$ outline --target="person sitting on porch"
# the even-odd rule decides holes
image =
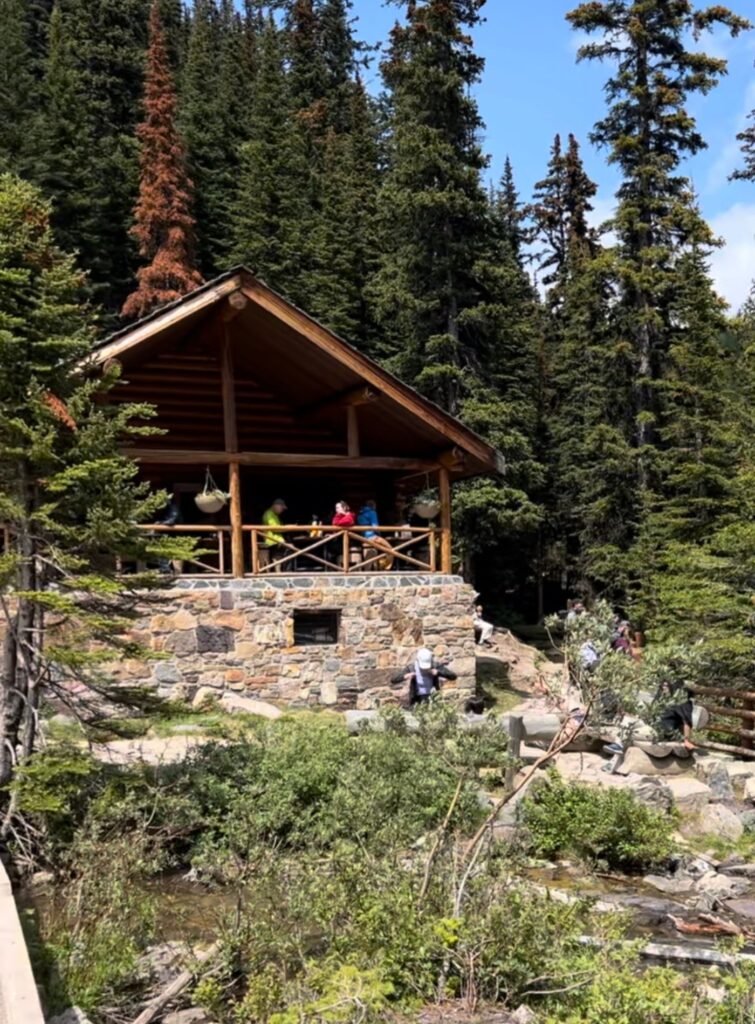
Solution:
[[[260,552],[262,564],[269,564],[282,556],[287,546],[285,538],[283,534],[273,530],[265,530],[262,543],[264,550]],[[281,498],[276,498],[268,509],[262,515],[262,525],[269,527],[279,527],[283,525],[282,516],[287,509],[286,502]]]
[[[456,680],[457,676],[453,671],[433,657],[432,652],[427,648],[421,648],[417,652],[414,662],[392,677],[391,683],[397,685],[403,682],[409,682],[409,702],[410,706],[428,701],[435,692],[440,690],[440,678],[452,681]]]
[[[376,502],[372,499],[365,501],[357,517],[357,526],[370,527],[370,529],[365,529],[361,536],[364,542],[364,549],[362,558],[370,563],[367,567],[381,571],[388,571],[393,567],[394,559],[393,549],[388,541],[379,535],[376,529],[379,525]],[[377,559],[377,551],[386,553]]]
[[[347,528],[355,525],[355,517],[348,504],[343,501],[337,501],[335,507],[335,511],[331,521],[333,526]]]
[[[376,507],[376,502],[371,499],[365,501],[358,514],[357,521],[357,525],[365,527],[379,527],[379,522]],[[374,529],[364,530],[363,537],[366,539],[371,539],[377,537],[377,533]]]

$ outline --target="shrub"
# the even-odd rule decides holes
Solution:
[[[573,854],[589,862],[604,864],[611,868],[627,871],[639,871],[664,862],[673,852],[672,834],[673,818],[642,804],[628,790],[596,788],[576,783],[566,783],[554,769],[522,803],[522,813],[529,847],[535,854],[549,858],[565,854]]]

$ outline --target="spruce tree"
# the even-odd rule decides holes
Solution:
[[[474,54],[467,32],[478,24],[483,0],[465,0],[452,4],[439,0],[407,4],[406,23],[393,29],[389,54],[383,64],[384,79],[391,92],[392,120],[388,170],[379,201],[382,240],[381,264],[373,285],[377,314],[385,331],[393,369],[452,413],[458,413],[462,402],[464,369],[474,362],[475,337],[465,329],[465,313],[480,300],[473,269],[485,250],[488,224],[486,198],[479,175],[487,163],[477,141],[482,122],[470,91],[482,73],[482,60]]]
[[[39,157],[34,170],[34,179],[53,200],[53,224],[59,244],[67,251],[73,251],[79,244],[82,224],[88,224],[91,213],[88,201],[86,172],[91,156],[92,141],[86,116],[86,99],[68,23],[57,4],[50,15],[47,49],[40,92],[42,99],[42,110],[35,142]]]
[[[730,180],[744,180],[755,182],[755,109],[749,113],[748,119],[751,123],[741,132],[737,134],[737,139],[741,144],[741,148],[744,160],[744,166],[734,171],[730,176]]]
[[[228,229],[227,206],[227,178],[223,171],[222,164],[225,147],[223,139],[223,122],[219,115],[217,99],[219,86],[220,14],[215,0],[195,0],[191,15],[185,64],[183,68],[181,88],[180,129],[187,148],[189,174],[195,187],[195,210],[197,221],[197,250],[199,265],[204,274],[210,276],[222,260]]]
[[[737,36],[749,23],[721,5],[698,9],[691,0],[613,0],[609,3],[583,3],[566,16],[574,28],[602,38],[579,48],[579,59],[611,60],[618,66],[605,88],[611,105],[607,116],[596,124],[591,140],[609,149],[609,161],[620,169],[623,180],[617,194],[618,208],[612,225],[618,237],[615,269],[620,289],[620,303],[616,318],[617,332],[631,339],[633,365],[633,424],[639,487],[646,488],[651,484],[652,448],[657,439],[658,400],[654,384],[662,375],[670,337],[670,302],[680,282],[675,257],[680,247],[708,243],[707,229],[688,199],[688,180],[678,173],[680,161],[701,151],[706,145],[685,105],[688,97],[711,90],[727,68],[725,60],[687,49],[687,36],[695,39],[704,31],[719,24]]]
[[[82,126],[79,152],[65,156],[67,161],[79,160],[79,188],[84,214],[65,224],[59,216],[56,224],[74,244],[89,278],[92,297],[111,314],[119,310],[132,283],[135,266],[127,232],[138,188],[138,154],[134,133],[139,114],[147,36],[148,0],[59,0],[66,35],[71,42],[83,100],[73,117]]]
[[[360,81],[354,87],[347,116],[350,127],[348,132],[337,133],[334,128],[329,129],[324,144],[322,203],[320,223],[317,238],[318,265],[311,279],[312,311],[321,320],[365,352],[373,352],[377,330],[367,298],[367,287],[377,267],[378,245],[376,226],[376,208],[379,183],[379,151],[375,108]]]
[[[0,171],[26,172],[30,157],[29,145],[33,130],[35,103],[35,84],[26,0],[0,0],[0,98]]]
[[[203,282],[194,265],[194,221],[191,211],[191,183],[186,174],[184,148],[176,128],[176,99],[158,4],[155,0],[150,11],[150,33],[145,84],[144,117],[137,130],[140,146],[140,186],[131,233],[138,243],[140,256],[149,262],[137,271],[138,288],[126,299],[122,312],[125,317],[140,317],[159,306],[177,299]]]
[[[305,206],[307,199],[299,186],[307,168],[302,136],[293,118],[288,83],[285,72],[282,34],[271,16],[266,22],[259,46],[258,65],[251,111],[250,140],[241,146],[241,167],[233,210],[233,261],[247,263],[253,271],[303,305],[306,297],[302,277],[302,227],[307,221]]]
[[[149,407],[106,403],[113,376],[86,379],[83,365],[92,341],[85,308],[78,303],[84,277],[54,243],[50,227],[50,206],[32,185],[8,174],[0,177],[0,429],[0,517],[7,526],[9,542],[0,558],[0,614],[4,623],[4,649],[0,675],[0,797],[5,812],[12,773],[33,751],[38,724],[38,709],[45,694],[71,695],[67,689],[74,681],[103,696],[111,685],[99,666],[117,652],[138,656],[139,645],[123,638],[138,596],[114,576],[116,554],[142,558],[173,554],[137,530],[135,523],[153,520],[166,498],[137,483],[138,466],[119,451],[125,436],[139,437],[145,430],[130,425],[133,417],[150,417]],[[12,814],[4,814],[0,839],[5,839],[13,823]],[[151,581],[142,575],[131,580],[135,587],[147,586]]]

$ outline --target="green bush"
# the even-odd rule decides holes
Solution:
[[[577,783],[567,783],[553,769],[522,803],[522,819],[525,826],[529,848],[537,855],[549,858],[569,854],[575,855],[591,863],[604,864],[611,868],[631,872],[645,870],[666,861],[673,851],[672,835],[674,819],[642,804],[627,790],[592,787]]]

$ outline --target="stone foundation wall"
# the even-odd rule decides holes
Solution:
[[[219,692],[230,690],[295,707],[323,705],[339,709],[375,707],[376,703],[399,700],[402,688],[390,686],[390,676],[412,660],[418,646],[428,646],[457,672],[458,682],[443,686],[463,700],[475,688],[475,649],[472,622],[473,589],[458,576],[377,574],[366,576],[287,576],[224,581],[182,580],[153,596],[148,609],[131,634],[162,657],[154,661],[121,661],[110,666],[113,677],[128,683],[150,683],[164,696],[191,700],[202,686]],[[340,612],[338,642],[332,645],[294,646],[293,610],[334,610]]]

